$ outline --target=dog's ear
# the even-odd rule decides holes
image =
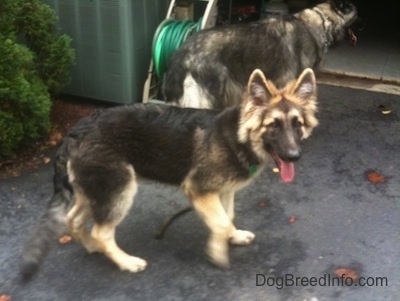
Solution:
[[[315,74],[311,68],[306,68],[301,74],[298,78],[296,82],[292,91],[293,94],[300,99],[305,100],[316,97],[316,91],[317,91]]]
[[[252,73],[249,79],[248,86],[248,94],[252,103],[256,106],[262,106],[266,105],[276,89],[274,85],[266,79],[264,73],[259,69],[255,69]]]
[[[332,7],[335,11],[339,11],[343,13],[347,13],[354,9],[354,6],[352,2],[347,0],[331,0],[331,5]]]
[[[331,1],[331,5],[333,9],[338,10],[343,10],[344,2],[343,0],[331,0],[330,3]]]

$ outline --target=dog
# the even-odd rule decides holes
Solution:
[[[344,38],[346,29],[357,19],[357,8],[347,0],[329,0],[310,9],[306,9],[292,15],[280,18],[266,19],[245,24],[238,24],[216,27],[201,31],[192,36],[178,49],[171,56],[163,83],[163,97],[166,102],[178,105],[182,107],[211,108],[221,109],[231,105],[236,105],[240,103],[250,73],[257,68],[262,70],[267,78],[274,82],[278,88],[282,88],[290,81],[294,79],[306,68],[312,68],[316,71],[326,52],[329,47]]]
[[[285,182],[293,181],[294,174],[294,163],[301,156],[300,141],[308,137],[318,123],[316,116],[317,108],[317,96],[315,75],[312,69],[305,69],[298,78],[281,90],[277,89],[271,81],[267,80],[261,70],[255,69],[248,80],[247,92],[240,105],[220,110],[184,108],[162,104],[137,104],[106,109],[78,123],[65,138],[56,155],[54,182],[54,194],[34,233],[28,238],[22,257],[21,271],[24,279],[29,279],[35,273],[51,246],[63,232],[67,223],[71,236],[83,245],[88,252],[101,252],[123,270],[138,273],[146,268],[147,262],[140,258],[129,255],[118,246],[115,240],[115,230],[127,214],[133,202],[139,179],[149,179],[169,184],[180,185],[195,210],[211,232],[207,243],[206,252],[212,263],[224,268],[229,267],[228,244],[245,245],[250,244],[256,236],[250,231],[236,229],[233,223],[235,192],[249,184],[273,158],[280,168],[281,179]]]

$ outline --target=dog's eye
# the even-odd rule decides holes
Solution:
[[[302,127],[303,125],[303,124],[296,116],[294,119],[293,117],[292,123],[293,127]]]
[[[269,128],[274,129],[278,129],[280,128],[282,124],[280,120],[276,119],[268,125]]]

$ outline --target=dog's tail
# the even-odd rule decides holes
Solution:
[[[98,112],[90,116],[80,120],[76,126],[71,130],[63,140],[57,151],[54,163],[55,172],[53,177],[54,191],[52,198],[48,202],[46,211],[41,217],[36,228],[28,239],[22,253],[21,272],[23,280],[27,281],[36,273],[41,263],[54,245],[59,237],[63,234],[66,229],[67,214],[72,204],[73,198],[73,191],[68,179],[67,166],[68,161],[71,150],[75,148],[80,139],[90,132],[96,120],[100,113]]]
[[[55,160],[55,173],[53,177],[54,193],[47,205],[47,209],[40,219],[38,224],[26,243],[22,255],[21,272],[24,280],[28,280],[35,274],[43,260],[53,246],[59,236],[65,231],[66,225],[66,217],[72,201],[72,188],[68,182],[67,167],[68,153],[66,152],[68,148],[68,141],[64,140],[57,152]]]

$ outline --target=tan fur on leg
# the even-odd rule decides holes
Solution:
[[[221,202],[231,222],[233,221],[235,213],[234,212],[234,195],[235,195],[234,191],[228,191],[230,192],[225,192],[220,194],[220,196]]]
[[[69,229],[70,233],[74,239],[82,244],[89,253],[98,252],[99,250],[99,246],[95,240],[91,236],[87,229],[87,224],[91,216],[89,204],[87,199],[80,193],[76,192],[75,197],[75,203],[71,210],[68,212],[67,219],[67,225]]]
[[[225,268],[229,267],[228,244],[229,234],[235,229],[222,205],[218,194],[207,194],[202,196],[197,196],[192,199],[193,205],[195,209],[206,224],[211,232],[208,242],[206,251],[212,262],[221,267]]]
[[[105,254],[109,258],[122,270],[126,270],[134,273],[142,271],[146,268],[147,262],[140,258],[128,254],[119,248],[115,240],[115,235],[116,227],[120,224],[127,214],[133,203],[134,197],[137,191],[137,185],[133,169],[130,165],[127,169],[131,172],[132,179],[126,186],[124,190],[113,200],[114,206],[110,212],[106,221],[102,222],[101,224],[95,223],[92,229],[91,236],[100,247],[101,252]]]
[[[239,230],[234,227],[233,231],[230,233],[229,237],[229,241],[231,244],[238,245],[248,245],[254,240],[255,236],[252,232],[243,230]],[[231,192],[221,193],[220,198],[221,196],[221,202],[231,222],[233,222],[234,216],[234,193],[233,191]]]
[[[146,268],[147,264],[146,260],[133,256],[129,255],[119,248],[115,240],[115,225],[109,224],[101,225],[95,224],[92,230],[92,237],[98,242],[101,247],[101,251],[116,264],[122,270],[126,270],[134,273],[142,271]]]

